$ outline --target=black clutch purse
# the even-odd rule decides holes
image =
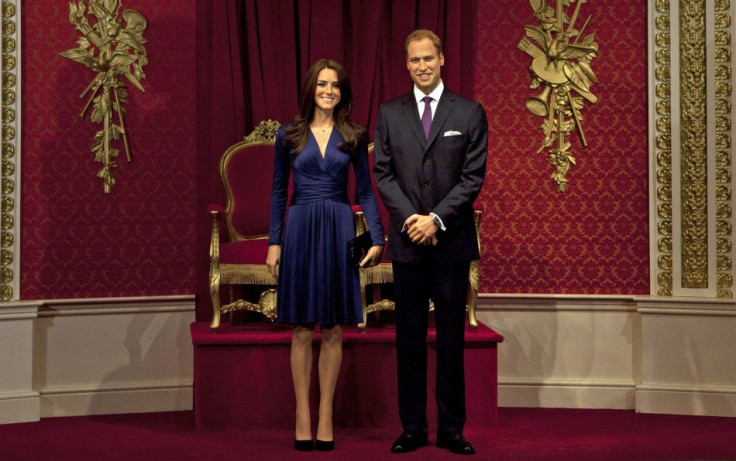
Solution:
[[[365,253],[373,246],[372,239],[370,232],[367,231],[348,241],[348,253],[351,263],[358,266],[360,262],[364,257]]]

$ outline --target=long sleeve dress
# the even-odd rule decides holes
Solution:
[[[282,245],[277,290],[277,321],[281,323],[301,323],[325,325],[362,323],[361,299],[358,268],[349,262],[348,241],[356,235],[351,207],[346,189],[350,164],[354,167],[357,189],[357,200],[362,208],[372,235],[374,245],[385,245],[378,207],[371,182],[367,148],[367,143],[361,143],[353,156],[339,150],[337,146],[344,141],[337,128],[332,130],[323,159],[316,139],[310,131],[308,141],[302,152],[293,160],[289,149],[283,145],[286,134],[282,126],[276,136],[274,170],[270,214],[269,244]],[[286,214],[289,179],[293,171],[293,194]]]

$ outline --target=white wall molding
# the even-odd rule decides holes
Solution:
[[[193,352],[189,327],[194,320],[195,296],[164,296],[158,297],[46,300],[40,307],[35,327],[34,350],[34,388],[39,392],[41,400],[41,417],[185,410],[193,407]]]
[[[39,420],[40,404],[40,395],[33,387],[33,326],[39,307],[39,303],[29,302],[10,302],[0,304],[0,424],[35,421]]]
[[[58,299],[39,302],[40,309],[38,315],[40,317],[49,317],[71,315],[91,315],[110,314],[180,312],[192,311],[193,307],[194,297],[190,295],[182,296],[136,297],[101,298],[75,299]]]
[[[736,300],[720,298],[656,298],[642,297],[636,299],[642,326],[642,366],[641,379],[636,392],[636,409],[641,412],[725,416],[736,416],[736,319]]]
[[[478,319],[504,336],[504,342],[499,344],[499,406],[634,409],[641,412],[736,416],[736,302],[717,298],[673,298],[641,296],[513,295],[480,295],[478,303]],[[42,301],[0,304],[0,419],[0,423],[32,421],[44,417],[192,409],[193,355],[189,326],[194,320],[194,296],[169,297]]]
[[[40,417],[50,417],[101,414],[135,413],[189,410],[193,409],[193,384],[191,380],[176,382],[156,381],[125,384],[109,384],[47,387],[40,392],[41,402]]]
[[[478,319],[505,337],[499,345],[499,406],[634,409],[641,412],[736,416],[736,333],[736,301],[719,298],[683,298],[640,296],[481,294],[478,303]]]
[[[531,379],[526,380],[520,379],[499,378],[499,401],[501,406],[530,407],[592,408],[597,409],[632,409],[634,405],[635,386],[631,381],[575,380]]]
[[[185,410],[193,408],[193,351],[189,327],[195,319],[195,299],[193,295],[175,296],[46,300],[0,304],[0,423],[35,421],[43,417]]]

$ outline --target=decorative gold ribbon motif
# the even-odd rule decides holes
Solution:
[[[78,47],[64,51],[61,55],[95,70],[97,74],[80,96],[80,99],[92,92],[80,115],[83,119],[88,109],[92,105],[91,121],[95,123],[103,123],[103,129],[97,132],[93,139],[91,150],[95,155],[95,160],[103,164],[96,176],[103,180],[105,193],[110,193],[115,184],[112,169],[117,167],[115,160],[119,153],[118,149],[111,148],[111,141],[123,140],[128,163],[132,161],[124,120],[125,110],[122,105],[128,101],[127,87],[118,80],[121,75],[141,91],[145,91],[140,82],[145,76],[142,69],[148,62],[143,33],[147,26],[147,19],[135,10],[126,10],[122,12],[122,20],[118,17],[122,4],[121,0],[89,0],[89,6],[85,8],[83,0],[70,3],[70,23],[84,35],[77,41]],[[94,23],[90,24],[88,18],[91,14],[95,18]]]
[[[526,106],[535,115],[546,118],[540,128],[544,134],[544,140],[538,152],[549,147],[549,158],[556,171],[550,176],[557,184],[559,192],[564,192],[568,182],[566,176],[570,168],[576,161],[570,150],[571,145],[566,139],[576,128],[583,148],[588,146],[582,127],[582,111],[585,100],[595,105],[597,97],[590,92],[590,88],[597,79],[589,64],[596,56],[598,45],[594,42],[595,33],[582,37],[591,17],[587,18],[580,30],[575,27],[581,6],[589,0],[557,0],[555,9],[549,6],[546,0],[530,0],[534,15],[539,21],[539,25],[525,25],[526,35],[517,46],[533,58],[531,68],[533,78],[530,88],[536,89],[543,85],[542,93],[527,99]],[[567,16],[564,9],[576,3],[572,17]],[[573,93],[580,96],[574,98]]]

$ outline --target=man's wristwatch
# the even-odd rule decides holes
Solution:
[[[435,225],[441,230],[442,228],[442,224],[440,218],[435,214],[431,214],[432,220]]]

